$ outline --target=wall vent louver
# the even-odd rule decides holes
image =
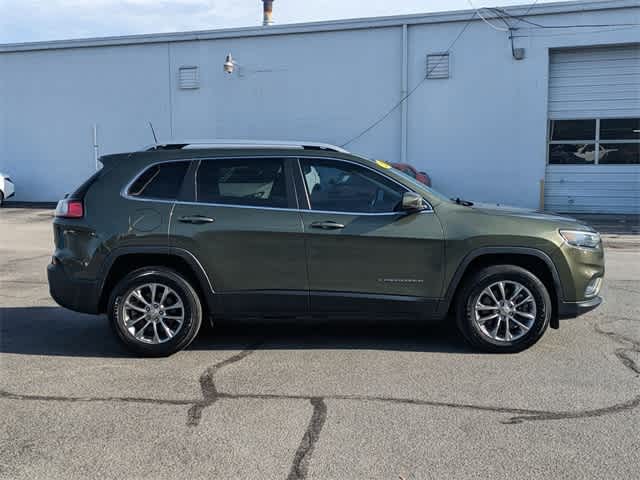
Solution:
[[[426,68],[427,76],[426,74],[427,79],[445,79],[449,78],[450,74],[449,67],[449,53],[439,53],[437,54],[431,54],[427,55],[427,70]]]
[[[184,66],[179,68],[179,72],[178,76],[180,89],[198,89],[200,86],[199,74],[199,70],[197,66]]]

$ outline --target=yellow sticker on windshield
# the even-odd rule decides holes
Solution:
[[[376,160],[376,164],[381,167],[387,169],[391,169],[392,167],[391,165],[386,162],[382,160]]]

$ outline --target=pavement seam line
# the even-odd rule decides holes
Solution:
[[[616,413],[635,408],[640,405],[640,395],[624,402],[597,409],[559,412],[475,405],[404,398],[349,395],[327,395],[320,398],[327,400],[364,401],[432,407],[438,407],[498,413],[519,414],[504,422],[510,424],[530,420],[552,420],[586,418]],[[214,402],[206,403],[201,400],[179,400],[132,397],[73,397],[18,394],[2,390],[0,394],[0,399],[7,399],[37,401],[78,402],[112,402],[161,404],[183,406],[190,405],[192,409],[196,405],[202,405],[206,407],[218,400],[254,399],[263,400],[311,400],[319,397],[304,395],[268,394],[239,394],[217,393]]]

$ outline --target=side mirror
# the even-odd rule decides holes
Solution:
[[[413,212],[421,211],[425,209],[425,205],[422,196],[416,193],[412,192],[404,192],[402,199],[402,211]]]

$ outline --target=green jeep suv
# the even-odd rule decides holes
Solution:
[[[329,316],[344,319],[354,317],[413,318],[426,321],[454,317],[462,334],[475,348],[493,352],[517,352],[534,344],[549,326],[557,328],[561,318],[575,317],[598,306],[604,270],[603,248],[597,231],[575,220],[536,212],[449,199],[381,161],[371,161],[326,144],[221,141],[207,144],[177,143],[158,145],[143,151],[101,157],[104,167],[58,204],[54,224],[55,250],[47,270],[51,295],[60,305],[76,311],[94,314],[106,313],[118,336],[130,349],[142,355],[163,356],[183,349],[194,339],[204,319],[213,322],[220,318]]]

